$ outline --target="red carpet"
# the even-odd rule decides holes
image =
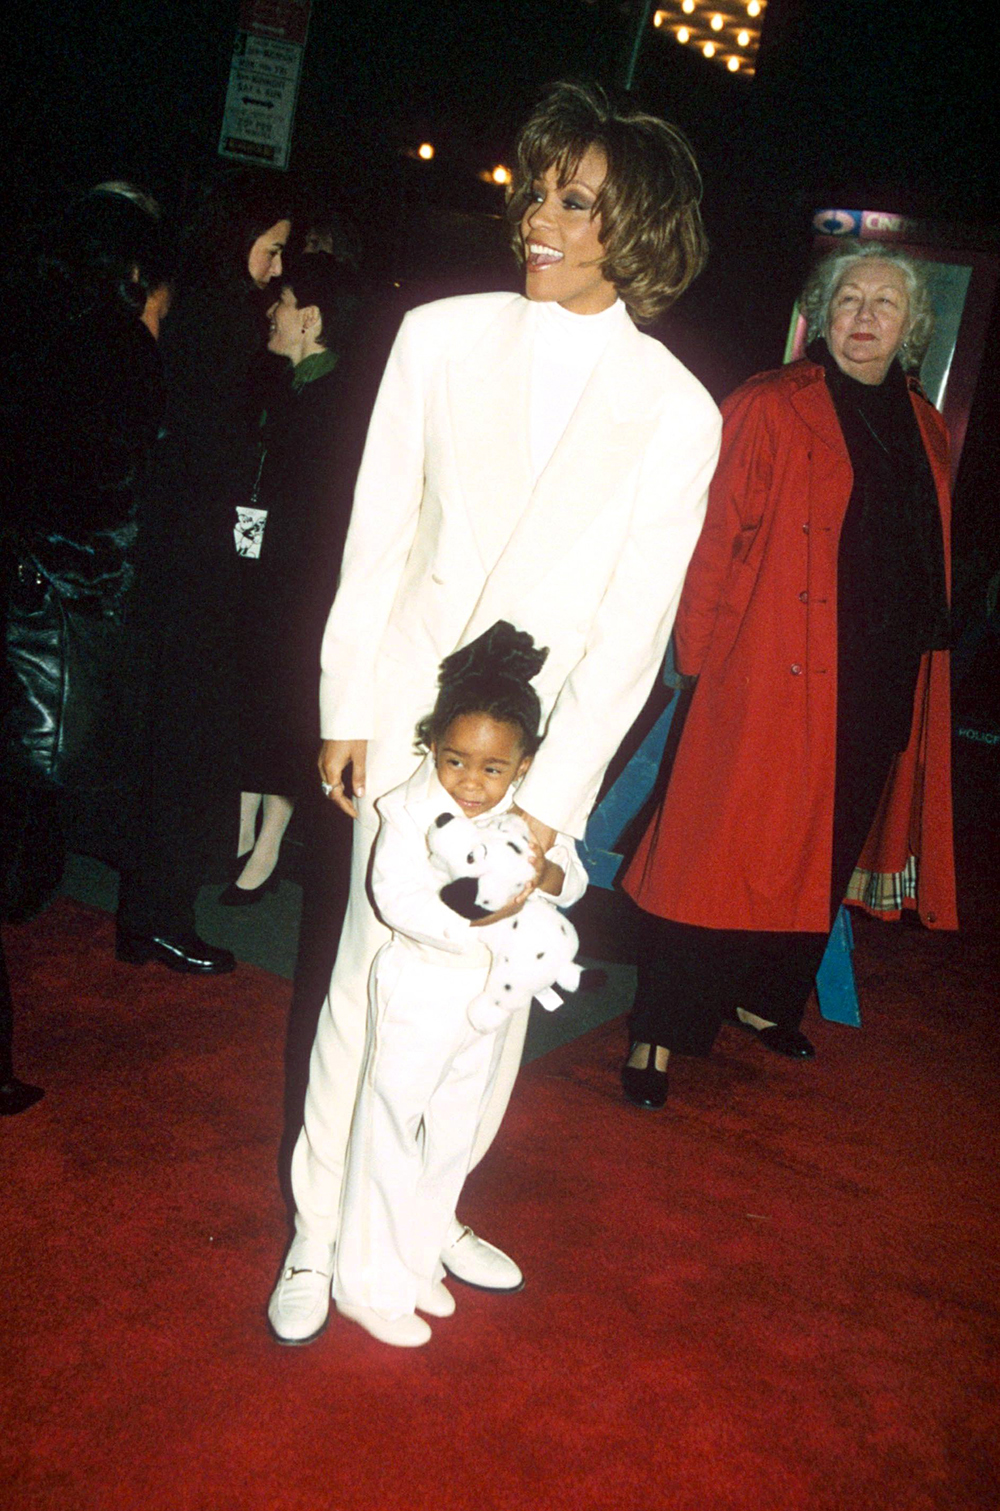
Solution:
[[[19,1012],[18,1069],[49,1093],[36,1110],[2,1122],[4,1399],[0,1502],[19,1511],[424,1511],[621,1508],[625,1511],[997,1511],[998,1182],[994,1114],[997,1075],[996,960],[985,929],[951,937],[862,923],[857,954],[865,1030],[807,1022],[820,1054],[813,1065],[786,1064],[730,1029],[713,1060],[677,1062],[666,1115],[626,1110],[616,1089],[621,1024],[599,1030],[536,1063],[524,1073],[497,1150],[471,1183],[462,1214],[524,1263],[529,1285],[518,1297],[492,1297],[454,1285],[460,1308],[422,1351],[390,1351],[336,1318],[315,1346],[287,1351],[269,1341],[262,1312],[285,1232],[276,1176],[287,984],[246,966],[233,977],[204,982],[113,963],[111,919],[62,900],[31,925],[5,930]]]

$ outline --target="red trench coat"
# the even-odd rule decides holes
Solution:
[[[723,406],[724,430],[720,463],[712,485],[704,529],[690,564],[675,628],[677,666],[698,679],[664,801],[626,872],[623,887],[645,911],[680,922],[725,929],[825,932],[829,926],[837,703],[837,568],[839,535],[854,481],[851,465],[820,365],[805,360],[749,380]],[[936,928],[957,928],[952,837],[949,653],[933,651],[921,660],[909,746],[896,762],[860,863],[869,871],[901,872],[911,854],[918,857],[916,905],[923,923]],[[912,383],[911,398],[937,486],[947,565],[949,557],[948,439],[943,420]]]

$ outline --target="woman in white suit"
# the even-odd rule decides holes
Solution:
[[[521,131],[508,210],[516,253],[526,269],[526,298],[505,293],[458,297],[420,307],[406,316],[390,356],[371,421],[338,588],[322,647],[320,772],[329,797],[355,820],[351,897],[312,1056],[304,1124],[292,1161],[297,1231],[269,1307],[271,1327],[281,1342],[306,1342],[323,1328],[328,1313],[342,1175],[365,1039],[368,974],[375,954],[389,934],[368,903],[365,880],[377,827],[375,800],[407,779],[418,763],[412,729],[434,704],[439,663],[502,618],[551,649],[536,685],[547,721],[545,743],[519,791],[519,804],[545,853],[558,830],[580,838],[608,762],[645,701],[665,651],[685,571],[700,530],[720,437],[719,411],[703,388],[663,346],[635,329],[667,308],[701,269],[705,255],[698,169],[678,130],[648,115],[614,113],[598,90],[556,85]],[[488,1289],[515,1290],[524,1282],[515,1262],[455,1221],[442,1260],[452,1275]],[[505,1109],[520,1060],[527,1015],[511,1019],[492,1097],[482,1112],[474,1162],[487,1150]]]

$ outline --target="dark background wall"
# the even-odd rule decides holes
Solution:
[[[709,268],[663,325],[663,334],[719,398],[751,372],[780,360],[789,308],[809,259],[809,214],[820,205],[884,209],[995,228],[1000,184],[991,138],[996,84],[992,7],[891,0],[769,0],[755,80],[737,79],[647,28],[632,91],[638,103],[678,121],[692,139],[705,175],[704,211],[714,251]],[[360,221],[373,273],[400,279],[421,296],[460,286],[497,287],[515,278],[498,226],[501,192],[478,182],[476,173],[507,157],[517,122],[545,82],[569,74],[614,81],[633,36],[641,0],[409,0],[314,0],[291,166],[307,183],[342,194]],[[235,0],[125,0],[97,6],[54,0],[7,18],[7,50],[16,67],[5,101],[14,200],[8,227],[39,219],[72,189],[111,176],[131,177],[151,187],[178,214],[199,180],[213,168],[238,7]],[[996,397],[995,326],[969,443],[966,470],[977,479],[962,516],[976,535],[994,527],[992,428],[985,425],[985,409]],[[425,136],[435,142],[437,157],[428,167],[402,154]]]
[[[984,6],[966,25],[961,7],[918,0],[770,0],[755,81],[736,79],[647,27],[634,83],[635,99],[681,123],[696,147],[706,176],[705,211],[715,250],[714,264],[691,296],[685,326],[717,321],[727,337],[715,387],[777,353],[785,312],[808,253],[808,213],[821,202],[996,224],[999,179],[989,137],[996,83]],[[417,242],[428,208],[498,212],[500,193],[478,183],[476,171],[506,157],[516,123],[545,81],[568,74],[613,80],[634,33],[640,0],[410,0],[315,0],[291,167],[321,183],[335,182],[367,219],[375,258]],[[201,174],[213,166],[237,13],[236,0],[126,0],[99,6],[54,2],[21,10],[6,24],[16,80],[5,101],[13,173],[21,213],[33,215],[71,187],[107,176],[130,176],[150,185],[176,208]],[[426,135],[439,152],[429,169],[399,155]],[[402,210],[413,225],[413,237],[398,225]]]

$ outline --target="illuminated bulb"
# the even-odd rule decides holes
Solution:
[[[716,14],[711,19],[710,23],[712,30],[717,32],[721,30],[724,25],[722,15]]]
[[[498,185],[508,185],[511,181],[512,175],[510,170],[503,165],[497,165],[492,172],[492,181]]]
[[[749,0],[747,7],[748,15],[754,18],[760,15],[761,7],[759,0]]]
[[[434,155],[434,146],[428,142],[423,142],[418,148],[418,154],[419,158],[425,161],[429,161],[433,159]]]
[[[738,71],[740,66],[740,61],[736,56],[732,56],[728,59],[727,66],[728,70],[732,72]]]
[[[715,56],[716,49],[715,43],[710,42],[706,42],[703,46],[703,54],[708,60]]]
[[[662,27],[666,18],[666,12],[659,10],[654,13],[653,22],[654,27],[658,28]]]
[[[682,4],[681,8],[684,13],[689,15],[693,13],[695,9],[695,0],[682,0]]]
[[[750,36],[749,32],[745,30],[742,30],[738,33],[737,38],[738,44],[742,47],[748,46],[750,41]]]
[[[676,35],[679,43],[686,44],[690,39],[690,30],[686,27],[683,26],[678,28]]]

